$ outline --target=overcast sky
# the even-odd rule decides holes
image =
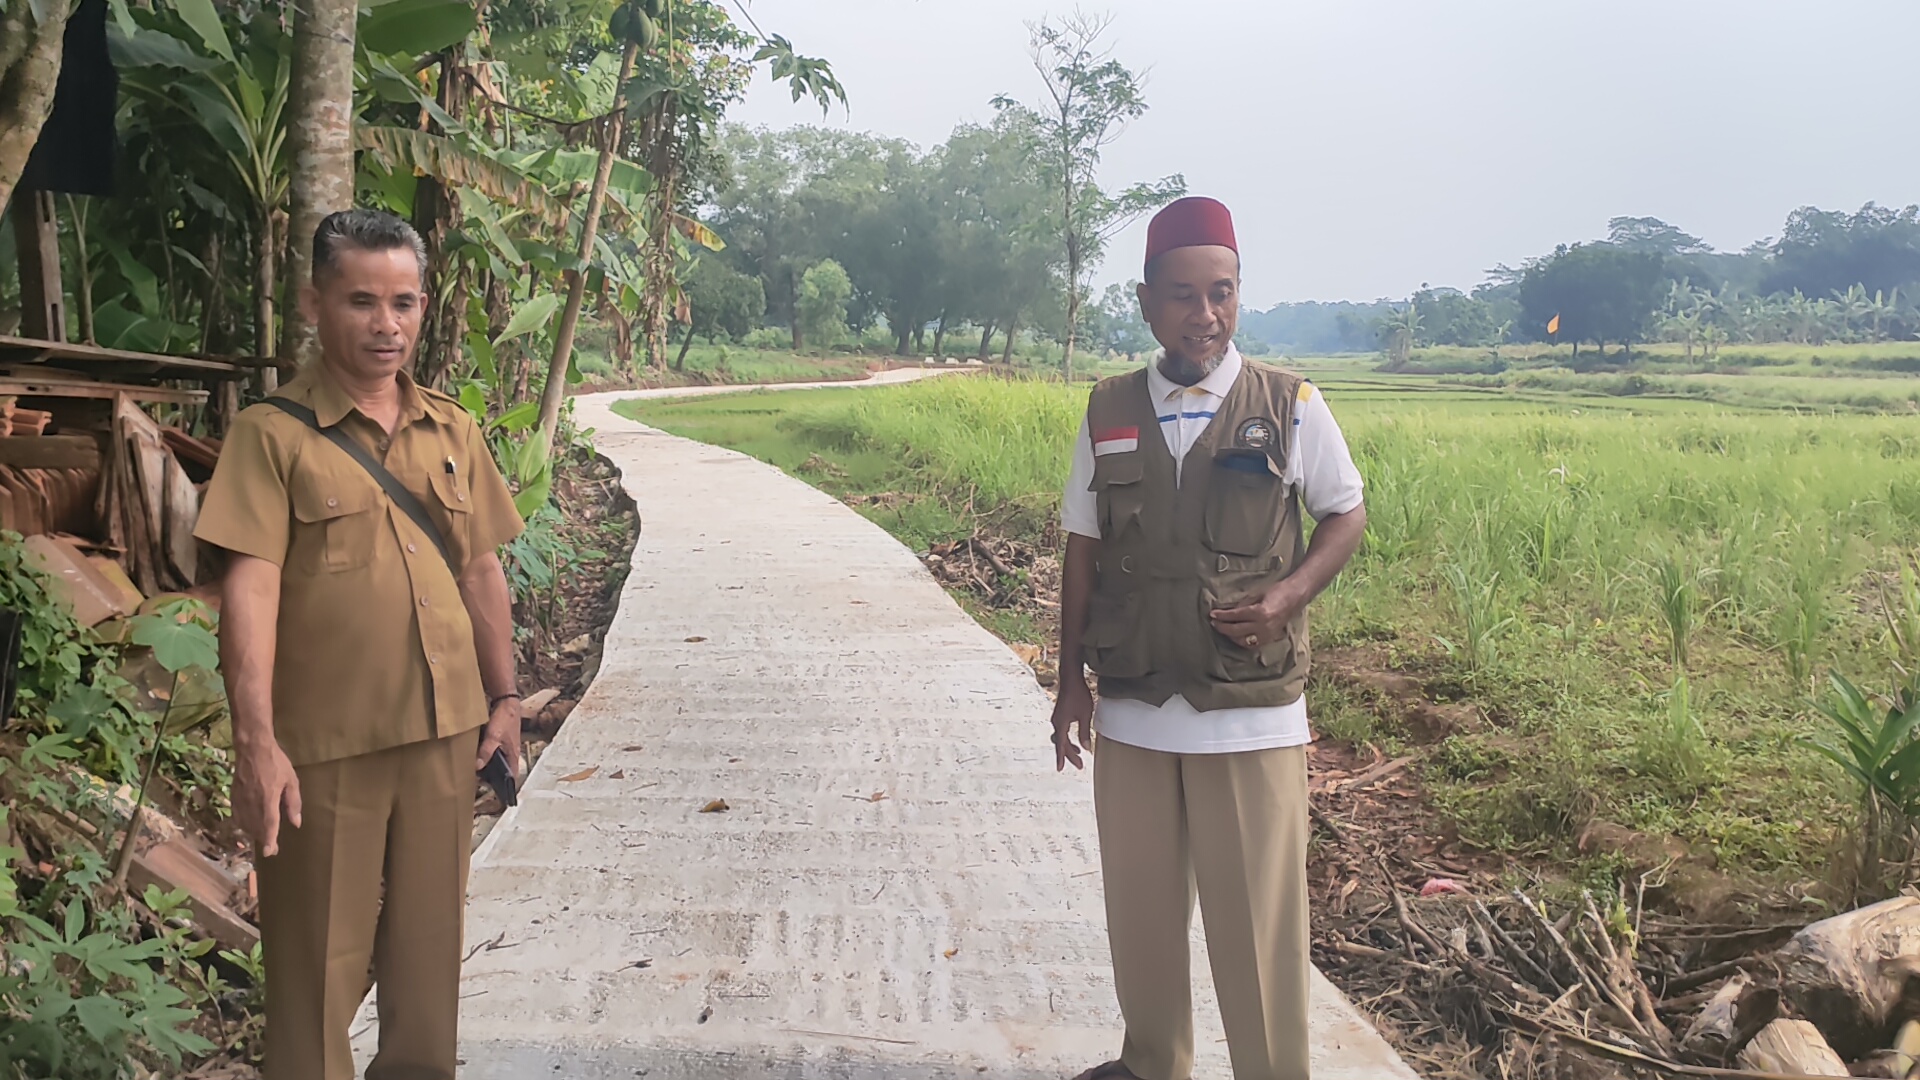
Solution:
[[[1248,303],[1402,297],[1425,282],[1470,288],[1497,262],[1516,264],[1561,242],[1600,237],[1611,215],[1657,215],[1731,251],[1778,232],[1788,211],[1803,204],[1852,210],[1868,200],[1900,205],[1920,201],[1920,140],[1914,134],[1920,2],[1909,0],[1546,0],[1107,0],[1082,6],[1113,15],[1117,58],[1148,72],[1151,110],[1108,151],[1104,178],[1115,186],[1179,171],[1193,192],[1221,198],[1236,214]],[[748,10],[765,31],[789,37],[800,52],[829,58],[850,94],[850,113],[838,109],[824,122],[937,145],[957,123],[989,121],[996,92],[1034,102],[1042,91],[1028,59],[1026,22],[1074,6],[1037,0],[752,0]],[[753,124],[822,123],[819,109],[762,80],[732,116]],[[1123,234],[1110,251],[1101,282],[1135,276],[1144,223]]]

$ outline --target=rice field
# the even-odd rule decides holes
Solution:
[[[1361,554],[1314,610],[1315,648],[1352,650],[1420,677],[1431,692],[1472,705],[1477,720],[1435,740],[1396,727],[1356,688],[1316,679],[1309,705],[1322,733],[1396,750],[1419,740],[1432,795],[1467,839],[1508,852],[1557,853],[1600,872],[1618,852],[1579,853],[1578,837],[1595,821],[1675,841],[1728,872],[1758,874],[1776,882],[1822,877],[1831,845],[1849,820],[1852,795],[1803,741],[1822,724],[1813,706],[1833,670],[1868,688],[1891,689],[1895,668],[1885,616],[1920,545],[1920,422],[1910,417],[1734,409],[1695,400],[1517,394],[1348,370],[1319,373],[1368,484],[1369,529]],[[1086,391],[982,377],[944,379],[887,389],[777,393],[638,406],[633,414],[671,431],[740,448],[841,495],[894,493],[864,511],[917,548],[988,526],[1046,538]]]

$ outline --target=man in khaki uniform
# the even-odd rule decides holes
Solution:
[[[520,533],[521,520],[475,421],[455,400],[414,385],[406,372],[422,322],[424,251],[417,233],[392,215],[352,210],[326,218],[315,236],[313,285],[300,300],[319,330],[322,358],[276,395],[296,405],[294,413],[263,403],[240,414],[203,503],[196,535],[231,554],[223,595],[222,660],[234,717],[236,819],[256,843],[267,982],[266,1076],[271,1080],[353,1080],[349,1024],[366,990],[370,962],[379,987],[380,1049],[366,1080],[454,1080],[464,904],[476,769],[499,748],[518,771],[520,730],[509,591],[496,549]],[[429,536],[360,462],[298,416],[301,405],[321,428],[347,434],[420,502],[440,538]]]
[[[1151,223],[1140,305],[1164,353],[1144,370],[1102,381],[1091,396],[1062,507],[1068,542],[1062,597],[1062,678],[1053,720],[1058,767],[1079,766],[1097,725],[1094,785],[1115,985],[1126,1030],[1120,1058],[1089,1070],[1080,1080],[1190,1080],[1194,1055],[1188,931],[1197,891],[1235,1080],[1306,1080],[1309,1074],[1306,753],[1307,604],[1334,579],[1356,549],[1366,525],[1359,475],[1324,399],[1298,375],[1244,361],[1232,344],[1238,314],[1239,258],[1229,213],[1214,200],[1193,198],[1167,206]],[[1100,677],[1098,709],[1082,672],[1082,661]],[[1318,522],[1307,544],[1302,510]]]

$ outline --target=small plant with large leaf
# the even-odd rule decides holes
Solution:
[[[1916,823],[1920,825],[1920,739],[1915,738],[1916,727],[1920,727],[1920,685],[1910,684],[1879,700],[1865,693],[1843,675],[1830,674],[1831,694],[1818,708],[1831,724],[1825,736],[1807,738],[1808,745],[1838,766],[1858,787],[1861,820],[1860,887],[1878,892],[1883,883],[1885,861],[1909,862],[1914,853]]]

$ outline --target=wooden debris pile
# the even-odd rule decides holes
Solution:
[[[217,450],[183,433],[163,427],[124,397],[115,403],[110,437],[95,513],[108,544],[122,553],[127,571],[137,586],[149,594],[191,587],[202,579],[198,542],[193,537],[204,480],[197,485],[174,448],[191,448],[195,464],[217,459]],[[210,475],[211,463],[201,465]]]
[[[1665,922],[1644,911],[1644,889],[1601,898],[1588,891],[1555,907],[1520,889],[1485,896],[1473,886],[1436,878],[1415,889],[1397,882],[1385,859],[1375,855],[1387,892],[1383,903],[1315,943],[1325,963],[1338,967],[1369,966],[1376,986],[1397,981],[1392,993],[1421,999],[1423,1017],[1479,1047],[1468,1055],[1489,1058],[1478,1074],[1548,1078],[1638,1075],[1721,1077],[1854,1076],[1920,1079],[1920,897],[1900,897],[1809,925],[1707,926]]]

